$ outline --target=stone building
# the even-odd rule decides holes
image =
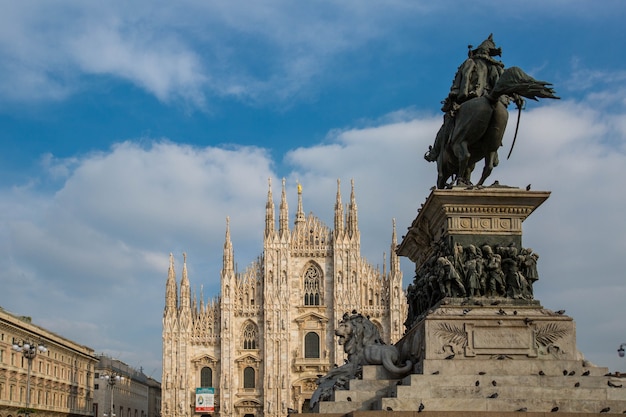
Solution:
[[[30,317],[16,316],[0,308],[0,417],[21,417],[28,414],[36,414],[40,417],[73,417],[92,416],[94,371],[97,360],[92,349],[69,340],[33,324]],[[19,346],[22,351],[17,351],[13,346]],[[30,386],[30,396],[26,393]]]
[[[192,416],[195,411],[195,389],[199,387],[214,387],[215,415],[244,417],[283,416],[290,411],[307,412],[309,400],[316,387],[315,380],[333,366],[344,362],[344,351],[338,345],[333,331],[344,314],[355,309],[370,317],[387,343],[396,341],[402,336],[406,305],[399,260],[395,252],[397,241],[394,222],[388,269],[385,261],[382,271],[368,263],[360,254],[360,235],[354,186],[352,182],[350,199],[344,210],[339,180],[334,211],[334,226],[332,230],[312,214],[305,216],[303,208],[302,188],[298,186],[298,204],[293,229],[290,229],[284,179],[277,219],[270,182],[267,196],[263,250],[262,255],[242,273],[235,271],[234,251],[227,220],[221,276],[221,293],[214,301],[197,303],[191,296],[185,258],[179,285],[176,278],[174,261],[171,256],[166,286],[166,299],[163,320],[163,369],[162,414],[166,417]]]
[[[160,383],[145,375],[141,370],[137,370],[118,360],[101,355],[95,371],[94,400],[94,417],[160,417]],[[114,376],[120,377],[118,381]]]

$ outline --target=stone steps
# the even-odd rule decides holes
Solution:
[[[430,399],[410,398],[382,398],[378,405],[379,409],[389,411],[417,411],[422,403],[425,411],[465,411],[469,409],[480,412],[513,412],[525,408],[527,412],[537,412],[546,413],[558,406],[558,412],[583,413],[598,413],[606,407],[610,408],[609,414],[623,414],[626,409],[623,400],[574,400],[570,399],[558,400],[540,400],[532,398],[500,399],[472,398],[459,397],[455,398],[434,398]]]
[[[382,410],[407,411],[417,411],[422,403],[429,411],[464,411],[469,410],[483,411],[510,412],[524,408],[530,412],[549,412],[557,406],[559,412],[579,412],[598,413],[606,407],[611,409],[610,413],[623,413],[626,409],[626,380],[606,375],[607,368],[589,366],[581,361],[561,360],[546,361],[533,359],[524,361],[498,360],[457,361],[451,360],[425,361],[428,365],[439,370],[437,374],[413,374],[406,377],[394,388],[390,397],[382,398],[377,406]],[[625,385],[621,389],[608,386],[609,381],[616,385]],[[494,392],[498,394],[496,398],[490,398]],[[543,371],[545,375],[539,375],[539,371]],[[582,375],[589,370],[588,376]],[[569,375],[573,370],[575,375]]]
[[[398,393],[409,389],[413,390],[428,389],[434,386],[465,387],[482,387],[480,388],[494,387],[493,382],[495,381],[497,387],[516,386],[514,387],[524,386],[563,389],[583,389],[588,388],[603,389],[607,388],[609,381],[617,385],[623,385],[625,381],[615,378],[603,376],[569,376],[565,377],[561,376],[517,376],[485,375],[459,375],[452,378],[448,375],[423,375],[415,374],[407,377],[397,386]]]
[[[505,359],[501,360],[495,359],[479,359],[475,360],[461,359],[454,359],[450,360],[440,359],[432,359],[424,361],[423,366],[423,375],[430,375],[436,372],[440,374],[455,375],[476,375],[482,372],[493,375],[538,375],[541,371],[548,376],[563,376],[564,371],[570,372],[574,371],[576,376],[581,376],[584,372],[589,371],[591,376],[602,376],[608,373],[608,368],[588,365],[581,360],[556,360],[535,359],[517,360]]]
[[[334,402],[319,402],[319,413],[337,412],[348,413],[354,411],[379,410],[380,398],[394,395],[396,384],[400,381],[397,379],[390,379],[391,375],[386,372],[381,366],[365,366],[363,369],[363,379],[353,379],[348,382],[348,390],[338,390],[334,392]]]
[[[501,368],[500,361],[511,365],[511,361],[489,360],[460,369],[473,374],[457,374],[449,373],[454,367],[444,360],[444,371],[437,374],[412,374],[400,380],[391,378],[381,366],[363,366],[363,378],[349,381],[348,390],[335,391],[334,401],[319,403],[319,413],[345,413],[373,410],[392,411],[417,411],[422,403],[427,411],[465,411],[470,410],[490,412],[511,412],[524,408],[529,412],[549,412],[557,406],[560,412],[585,413],[598,413],[605,408],[610,408],[610,413],[623,413],[626,409],[626,380],[605,375],[606,368],[583,366],[581,361],[556,361],[552,363],[543,363],[539,360],[518,361],[514,364],[528,370],[546,369],[547,375],[532,374],[524,375],[505,372],[507,368]],[[564,369],[576,372],[571,376],[562,374]],[[625,385],[621,388],[609,387],[609,381],[617,385]],[[581,374],[587,370],[591,371],[587,377]],[[498,394],[497,398],[489,398],[494,393]],[[482,376],[477,372],[486,372]]]
[[[472,383],[471,386],[464,387],[460,386],[446,386],[434,385],[429,388],[421,389],[412,386],[408,387],[402,386],[398,387],[396,398],[457,398],[461,397],[471,399],[478,399],[487,398],[492,394],[497,393],[500,399],[532,398],[543,400],[552,400],[580,398],[585,399],[602,401],[611,399],[618,388],[610,390],[604,387],[592,388],[565,388],[538,386],[534,387],[530,386],[494,386],[476,387]]]

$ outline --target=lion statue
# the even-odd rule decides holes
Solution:
[[[368,318],[358,314],[349,315],[346,312],[334,333],[339,337],[338,343],[344,346],[344,350],[348,357],[348,361],[360,366],[367,365],[382,365],[388,372],[399,375],[407,374],[411,370],[412,364],[409,360],[401,367],[396,365],[400,357],[398,349],[392,345],[386,345],[382,340],[378,328]]]
[[[378,328],[366,317],[353,311],[351,315],[345,313],[335,332],[339,345],[343,345],[344,350],[348,357],[346,363],[341,366],[335,367],[316,381],[318,386],[310,401],[311,409],[315,408],[319,401],[329,400],[336,389],[347,389],[347,384],[350,379],[354,379],[361,374],[363,365],[381,365],[389,372],[395,375],[404,376],[412,370],[412,364],[409,360],[402,366],[397,365],[400,356],[398,349],[394,346],[385,344],[382,340]]]

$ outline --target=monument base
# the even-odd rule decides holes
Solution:
[[[446,299],[426,316],[420,319],[397,345],[404,356],[412,358],[415,364],[414,374],[404,379],[390,398],[381,399],[381,410],[389,409],[409,411],[418,409],[422,404],[425,409],[444,411],[485,411],[510,412],[519,411],[548,412],[552,411],[598,413],[605,408],[620,413],[626,411],[626,389],[621,387],[625,381],[608,373],[608,369],[590,364],[576,348],[575,324],[570,316],[542,308],[537,300],[485,299]]]
[[[626,378],[609,374],[608,369],[590,364],[577,349],[575,323],[570,316],[543,308],[533,295],[533,284],[540,279],[536,269],[537,254],[522,245],[522,222],[549,197],[549,193],[496,185],[489,187],[457,187],[447,190],[433,190],[422,206],[397,249],[399,255],[409,257],[415,264],[415,280],[407,289],[408,312],[405,335],[396,345],[400,354],[400,363],[410,360],[413,365],[412,373],[400,380],[363,366],[363,378],[349,381],[347,390],[336,390],[332,401],[320,402],[318,413],[341,414],[378,410],[403,414],[414,412],[445,416],[482,416],[524,412],[536,415],[552,412],[577,414],[626,413]]]
[[[348,390],[337,390],[332,401],[320,402],[317,412],[321,414],[342,415],[357,411],[376,410],[404,415],[409,411],[442,416],[499,416],[522,411],[532,415],[544,415],[548,412],[572,413],[578,416],[602,413],[626,413],[626,378],[608,373],[608,368],[596,366],[586,361],[576,348],[575,337],[575,323],[571,317],[543,308],[536,300],[486,299],[446,299],[418,321],[396,345],[405,359],[411,359],[415,365],[412,373],[402,379],[394,379],[379,366],[363,366],[363,378],[349,381]],[[372,411],[362,415],[373,416],[377,414]]]

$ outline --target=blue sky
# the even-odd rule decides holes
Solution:
[[[578,347],[589,360],[614,370],[626,370],[615,349],[626,340],[626,322],[622,319],[626,288],[622,260],[626,251],[624,179],[626,175],[626,65],[623,27],[626,5],[623,1],[428,2],[420,1],[265,1],[93,2],[61,0],[53,1],[2,1],[0,20],[0,186],[0,306],[16,314],[31,315],[35,323],[161,377],[161,319],[169,253],[176,255],[179,277],[183,251],[187,253],[192,287],[207,298],[217,295],[226,219],[229,215],[237,265],[241,271],[261,253],[263,220],[268,177],[277,197],[281,178],[286,178],[291,215],[296,211],[296,181],[303,183],[304,208],[331,226],[337,178],[346,199],[355,180],[364,257],[380,267],[390,244],[392,219],[396,219],[400,237],[435,182],[436,169],[421,158],[441,124],[440,101],[447,95],[454,73],[466,56],[468,43],[476,46],[492,32],[506,66],[519,66],[536,78],[552,82],[561,101],[528,103],[511,160],[502,160],[490,178],[509,185],[551,191],[552,197],[524,223],[524,245],[538,252],[540,278],[534,294],[547,309],[565,309],[577,322]],[[405,285],[413,279],[412,264],[403,259]],[[508,126],[504,147],[508,152],[513,128]]]

